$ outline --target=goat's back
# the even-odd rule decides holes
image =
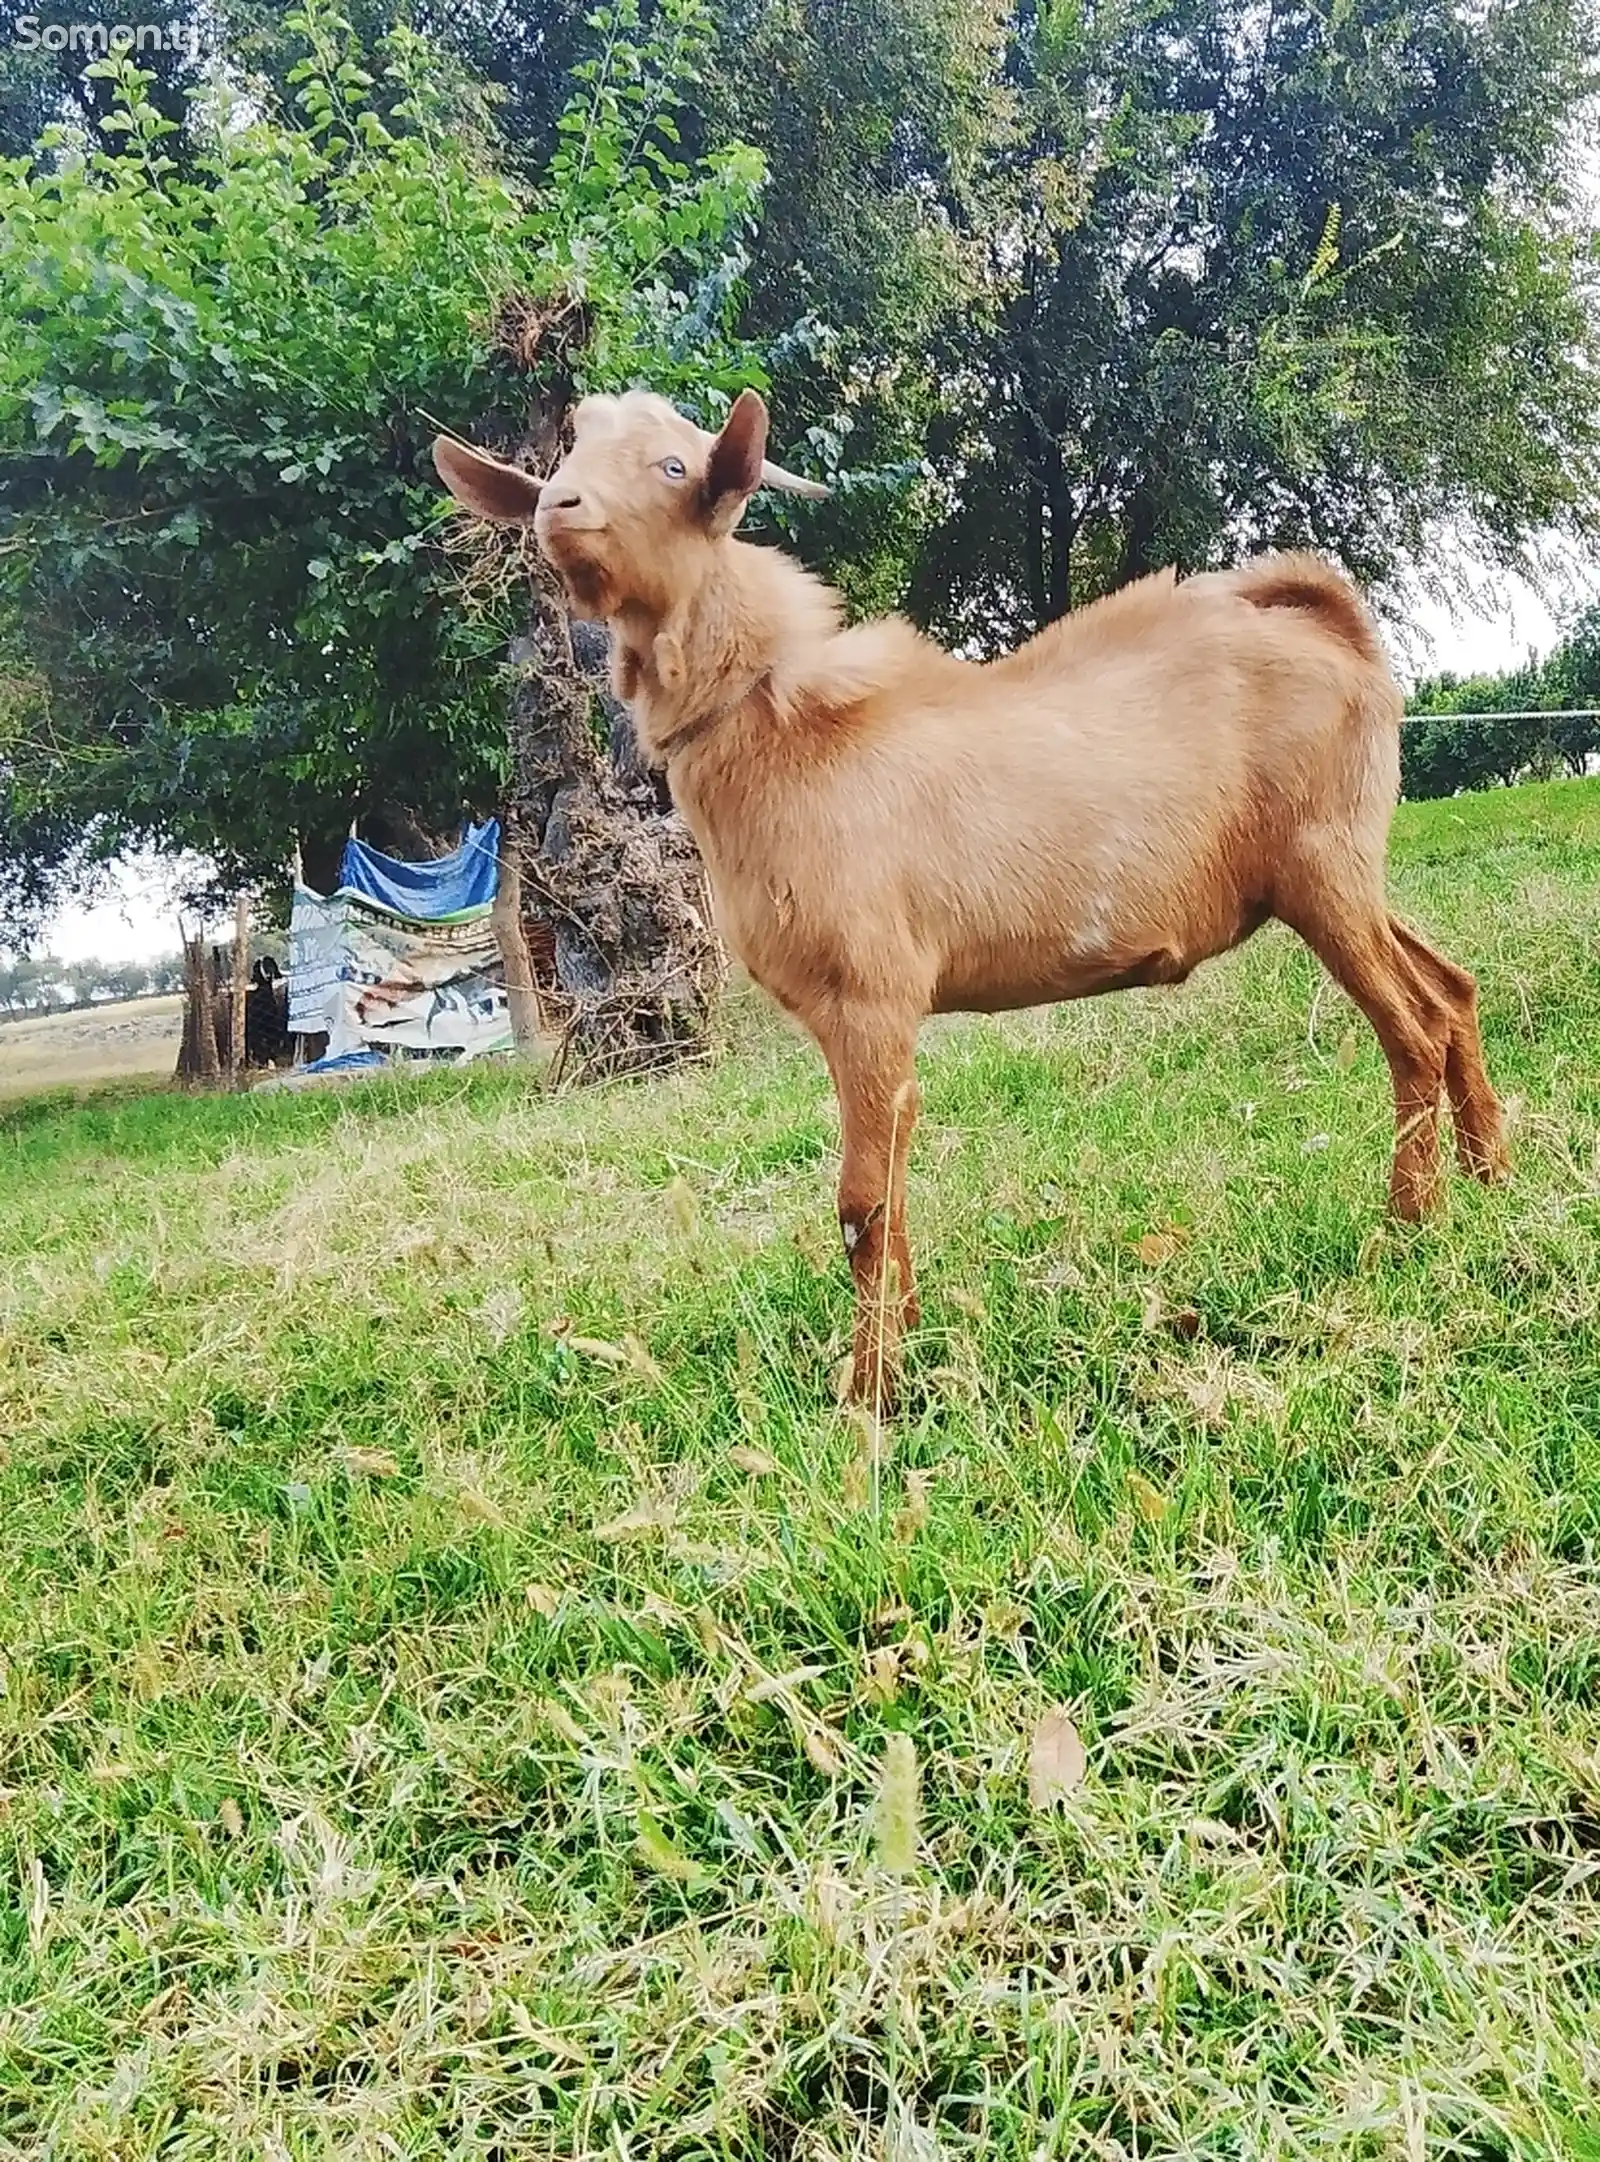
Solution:
[[[1398,693],[1362,604],[1338,575],[1312,558],[1281,557],[1176,584],[1169,573],[1145,580],[1049,627],[1016,653],[982,666],[949,659],[902,627],[847,632],[811,682],[835,693],[808,731],[809,761],[758,731],[741,759],[738,815],[704,801],[690,771],[684,806],[708,853],[731,941],[757,975],[800,1011],[817,986],[874,971],[920,970],[930,1005],[1028,1005],[1138,979],[1141,967],[1176,975],[1245,935],[1272,912],[1274,875],[1309,827],[1341,834],[1360,876],[1379,876],[1398,779]],[[782,920],[771,915],[772,865],[782,866]]]

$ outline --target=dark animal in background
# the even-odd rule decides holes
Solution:
[[[276,961],[268,955],[253,963],[245,1009],[245,1061],[250,1067],[287,1063],[292,1047],[287,1025],[287,980]]]

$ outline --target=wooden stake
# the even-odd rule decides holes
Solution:
[[[513,831],[513,820],[508,816],[502,819],[498,873],[491,922],[501,957],[514,1049],[519,1057],[530,1057],[537,1051],[543,1034],[543,1018],[522,921],[521,843]]]
[[[236,895],[232,979],[231,1028],[229,1071],[231,1080],[237,1085],[245,1067],[245,1021],[249,982],[250,899],[246,891]]]
[[[208,1086],[216,1086],[220,1076],[216,1029],[215,994],[211,946],[202,926],[196,940],[198,1004],[197,1014],[198,1048],[201,1077]]]

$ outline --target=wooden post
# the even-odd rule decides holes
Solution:
[[[497,883],[491,922],[501,957],[514,1049],[518,1057],[530,1057],[537,1051],[543,1032],[542,1014],[522,920],[521,846],[510,814],[502,817]]]
[[[180,919],[179,927],[185,968],[186,1004],[183,1042],[179,1052],[178,1074],[180,1079],[213,1086],[219,1077],[215,1004],[209,944],[201,926],[191,940]]]
[[[202,1082],[215,1087],[220,1077],[216,1036],[215,991],[210,943],[202,927],[196,938],[197,1044]]]
[[[245,1022],[249,983],[250,902],[248,894],[242,891],[236,895],[232,979],[230,1054],[229,1068],[231,1081],[237,1086],[245,1068]]]

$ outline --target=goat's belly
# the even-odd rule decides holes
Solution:
[[[1182,983],[1197,964],[1218,949],[1209,945],[1192,954],[1170,945],[1160,945],[1137,954],[1099,957],[1061,956],[1032,967],[951,969],[939,981],[933,1010],[937,1012],[999,1012],[1093,996],[1136,987]]]

